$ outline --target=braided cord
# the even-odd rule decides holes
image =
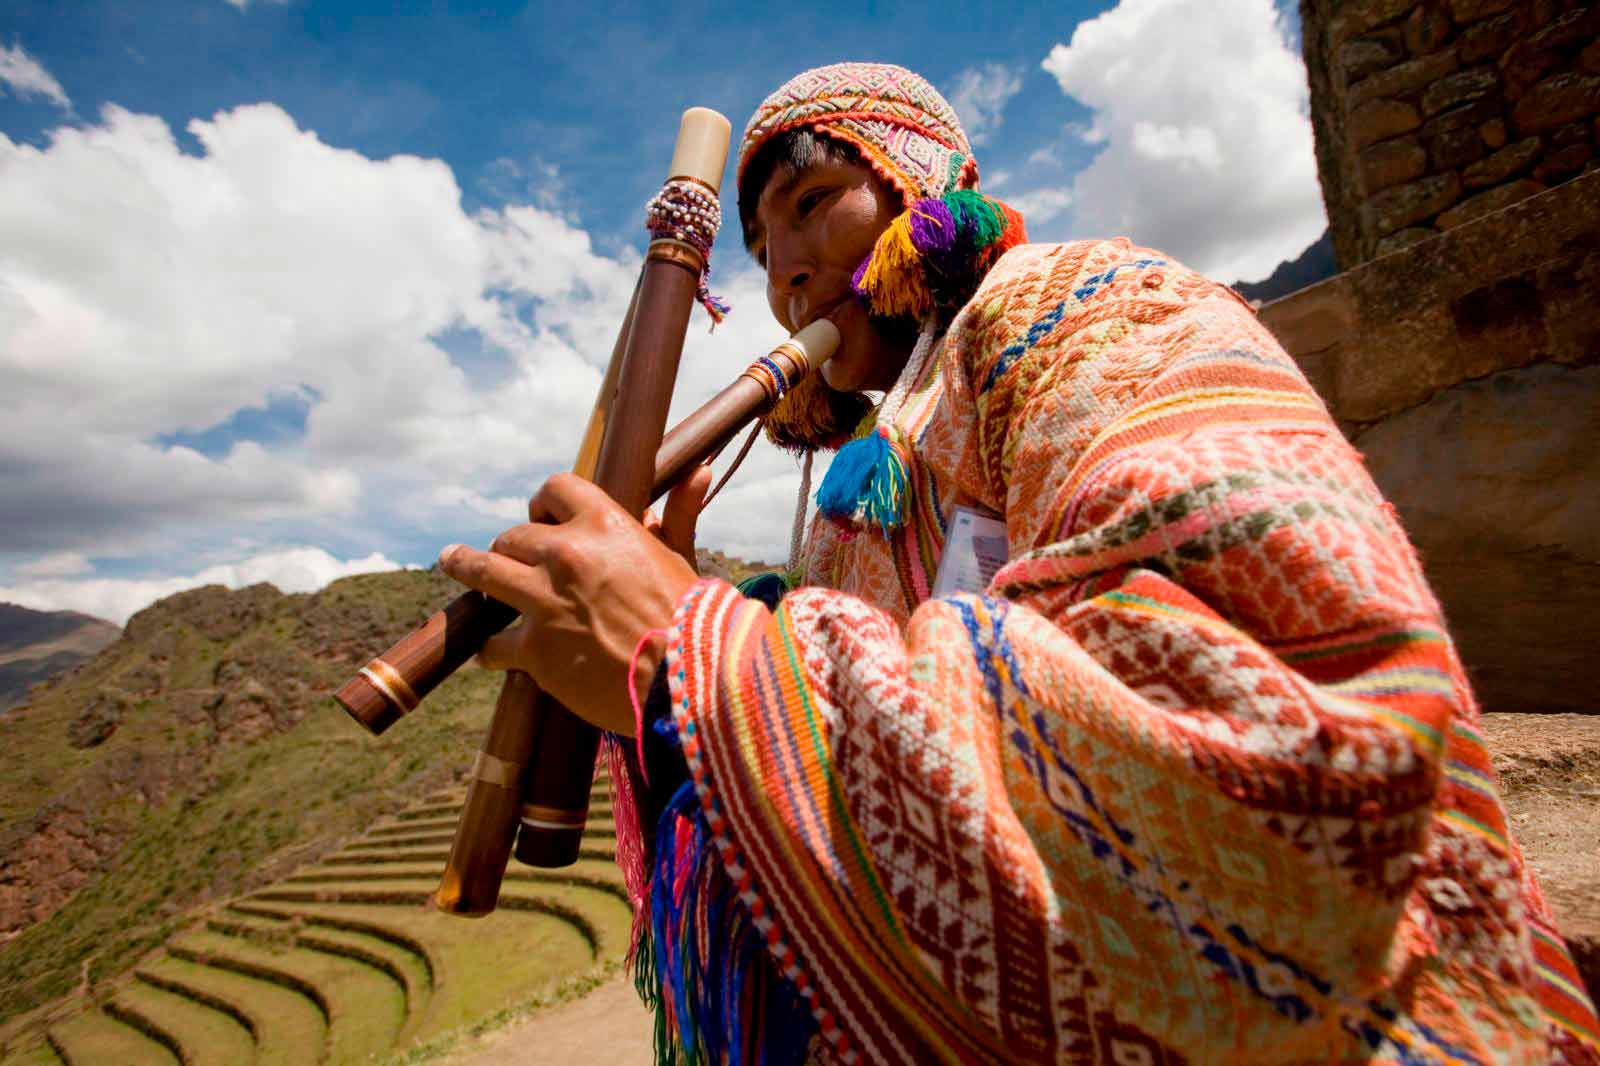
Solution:
[[[720,226],[722,215],[718,197],[700,183],[687,179],[675,179],[667,182],[646,207],[646,228],[653,238],[679,240],[693,247],[700,253],[703,265],[696,291],[697,298],[712,319],[713,327],[722,321],[732,307],[709,291],[711,249]]]

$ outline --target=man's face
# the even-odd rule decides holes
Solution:
[[[823,316],[839,327],[842,341],[836,355],[821,370],[830,387],[842,391],[890,389],[909,355],[910,345],[894,340],[875,327],[851,288],[851,277],[899,211],[899,196],[866,166],[821,156],[797,173],[777,167],[758,197],[749,250],[766,271],[769,306],[780,323],[792,332]]]

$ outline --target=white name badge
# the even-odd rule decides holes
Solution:
[[[960,593],[983,593],[997,570],[1007,562],[1009,554],[1007,532],[1003,521],[973,509],[963,506],[954,508],[932,594],[939,597]]]

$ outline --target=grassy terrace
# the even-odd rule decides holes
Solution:
[[[468,921],[436,912],[427,906],[449,848],[462,792],[441,793],[387,818],[321,861],[210,910],[171,935],[127,973],[82,989],[10,1023],[0,1033],[0,1066],[59,1064],[284,1064],[380,1062],[533,1000],[546,1000],[616,967],[626,950],[631,913],[612,856],[615,837],[606,785],[596,786],[590,824],[579,862],[566,870],[534,870],[511,863],[495,914]]]

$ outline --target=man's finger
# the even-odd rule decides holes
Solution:
[[[537,614],[541,606],[554,600],[548,576],[541,567],[532,567],[499,552],[482,552],[460,544],[449,546],[440,553],[439,562],[441,569],[453,579],[512,607],[522,614]]]
[[[516,665],[519,646],[523,636],[523,624],[520,623],[488,638],[478,653],[476,659],[479,666],[491,670],[506,670]]]
[[[610,498],[600,489],[588,480],[571,473],[559,473],[548,478],[531,499],[529,505],[529,520],[536,523],[565,523],[583,511],[610,502]]]
[[[527,523],[502,532],[491,545],[490,552],[505,555],[529,566],[538,566],[548,562],[550,547],[565,535],[559,526],[546,523]]]
[[[697,520],[712,482],[713,470],[707,466],[698,466],[671,489],[664,505],[659,536],[664,543],[694,565],[694,545]]]

